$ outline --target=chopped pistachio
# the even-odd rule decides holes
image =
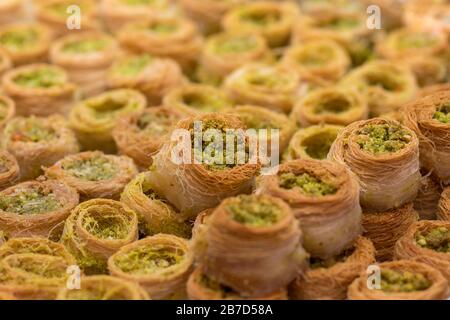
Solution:
[[[80,179],[88,181],[100,181],[107,180],[111,179],[115,177],[118,171],[117,167],[111,160],[104,156],[97,156],[90,158],[81,160],[77,160],[66,163],[63,164],[63,169],[67,171],[71,175]]]
[[[373,73],[368,73],[366,76],[366,82],[368,86],[373,87],[378,87],[384,89],[382,90],[391,91],[397,91],[401,89],[401,85],[395,75],[384,73],[386,74],[382,74],[375,72]]]
[[[148,134],[152,136],[160,136],[166,134],[169,130],[173,124],[174,118],[162,113],[144,113],[138,120],[137,125],[141,130]]]
[[[143,69],[153,61],[153,57],[147,54],[143,54],[145,55],[133,56],[128,58],[114,65],[113,72],[125,76],[129,76],[131,77],[139,75]]]
[[[283,77],[283,75],[274,71],[266,72],[266,70],[262,71],[255,71],[248,75],[247,80],[250,85],[276,90],[276,89],[281,88],[286,85],[286,77]]]
[[[407,271],[403,272],[392,270],[381,270],[381,290],[385,292],[407,292],[422,291],[428,289],[432,283],[423,275],[419,273],[415,273]]]
[[[222,141],[215,141],[215,137],[209,143],[202,140],[201,149],[195,146],[195,133],[193,128],[191,128],[191,140],[193,153],[195,158],[201,160],[204,165],[210,170],[223,170],[236,167],[238,165],[239,155],[238,141],[234,135],[230,135],[228,136],[234,138],[234,154],[233,161],[229,161],[230,156],[227,155],[227,148],[224,146],[227,142],[227,137],[226,126],[224,122],[213,120],[203,121],[202,132],[212,129],[218,130],[222,133],[221,137]],[[216,148],[210,153],[205,151],[210,144],[221,144],[223,153],[220,159],[216,159],[216,153],[215,155]],[[249,156],[247,144],[244,153],[245,161],[247,161]]]
[[[35,29],[29,28],[28,29],[18,30],[12,30],[3,32],[0,36],[0,44],[10,50],[14,51],[18,51],[26,49],[32,47],[38,43],[39,37],[38,33]]]
[[[274,204],[269,198],[257,197],[249,195],[242,195],[237,198],[235,202],[230,203],[227,208],[231,213],[234,220],[242,224],[253,227],[266,227],[278,222],[282,213],[281,208]]]
[[[445,227],[438,227],[433,229],[432,229],[425,233],[420,233],[416,234],[416,242],[419,246],[439,252],[450,253],[450,230]]]
[[[442,105],[434,114],[433,119],[439,120],[438,121],[446,124],[450,123],[450,105]]]
[[[367,125],[359,130],[358,133],[359,137],[357,142],[361,148],[373,154],[394,153],[406,147],[412,138],[411,133],[409,132],[400,125],[378,124],[373,125]]]
[[[16,84],[23,87],[32,88],[51,88],[59,86],[64,83],[64,74],[58,70],[51,68],[41,68],[37,69],[24,72],[17,74],[13,80]]]
[[[40,142],[49,142],[57,137],[56,133],[53,129],[48,127],[44,125],[36,118],[30,118],[24,119],[12,134],[10,139],[15,142],[31,142],[35,143]]]
[[[240,35],[242,36],[237,36],[229,38],[224,39],[220,41],[218,41],[215,47],[215,52],[219,54],[240,53],[249,51],[255,48],[257,44],[254,37],[250,36]]]
[[[22,215],[30,215],[44,213],[54,211],[62,207],[62,204],[51,191],[40,186],[32,189],[18,188],[13,193],[0,195],[0,209],[7,212],[10,212]]]
[[[257,26],[267,26],[278,22],[281,18],[281,16],[279,12],[267,12],[247,11],[242,11],[241,15],[240,16],[241,20],[247,23]]]
[[[315,67],[319,66],[324,65],[332,61],[333,57],[333,52],[332,48],[324,46],[316,47],[318,46],[310,46],[312,47],[305,46],[302,51],[300,51],[296,57],[296,59],[300,64],[311,67]]]
[[[146,275],[158,272],[178,264],[184,260],[185,256],[181,254],[174,249],[163,245],[154,245],[152,246],[141,246],[120,255],[115,258],[114,262],[116,266],[120,268],[123,272],[134,275]]]
[[[84,40],[79,40],[66,43],[62,48],[63,52],[74,54],[83,54],[96,52],[101,51],[106,49],[109,43],[109,41],[105,39],[82,39]]]
[[[298,175],[290,172],[288,173],[281,173],[279,177],[279,184],[282,188],[287,189],[293,189],[295,188],[308,195],[313,196],[323,196],[337,193],[337,189],[334,185],[324,182],[318,178],[315,177],[306,172]]]
[[[208,92],[191,92],[187,93],[182,96],[182,103],[191,108],[205,112],[214,112],[219,111],[229,106],[229,101],[223,97],[220,91],[208,90]]]

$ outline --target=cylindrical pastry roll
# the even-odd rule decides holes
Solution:
[[[270,47],[281,47],[286,45],[290,42],[292,28],[296,20],[299,16],[299,11],[297,6],[293,3],[289,2],[267,1],[259,1],[239,6],[229,11],[225,16],[222,21],[223,26],[226,31],[253,32],[260,34],[265,38]]]
[[[145,109],[146,105],[146,97],[137,91],[129,89],[118,89],[105,92],[101,94],[82,101],[73,108],[69,116],[69,123],[72,129],[74,130],[83,150],[100,150],[109,153],[114,153],[117,147],[112,136],[112,131],[116,126],[120,118]]]
[[[394,252],[394,257],[397,259],[413,259],[427,264],[439,270],[445,276],[447,280],[450,280],[450,244],[449,240],[450,234],[450,221],[437,221],[423,220],[411,225],[405,234],[400,238],[396,244]]]
[[[304,127],[312,125],[325,123],[345,126],[359,120],[363,120],[368,118],[369,110],[366,98],[355,90],[349,88],[333,87],[318,89],[311,92],[298,101],[293,110],[291,116],[299,125]]]
[[[18,24],[2,25],[0,28],[0,48],[4,49],[9,55],[12,61],[15,66],[45,61],[47,57],[48,52],[51,40],[51,31],[42,25],[25,23],[23,24]]]
[[[285,66],[279,65],[251,64],[242,67],[236,70],[227,77],[224,83],[224,90],[233,100],[242,105],[258,105],[282,113],[290,113],[294,104],[296,98],[300,90],[299,78],[297,74],[289,71]]]
[[[292,68],[302,77],[317,77],[329,82],[333,82],[339,80],[348,70],[351,66],[351,60],[345,48],[334,41],[330,39],[313,39],[291,46],[284,54],[282,61],[288,68]]]
[[[298,223],[288,205],[280,199],[265,195],[242,195],[226,199],[216,208],[207,222],[205,230],[197,235],[193,244],[194,252],[207,275],[216,281],[230,287],[244,296],[253,297],[263,296],[275,292],[289,284],[306,265],[308,256],[302,245],[301,238],[302,234]]]
[[[78,266],[87,274],[107,273],[107,262],[108,258],[122,247],[138,240],[138,221],[136,213],[132,211],[125,205],[117,201],[105,199],[94,199],[82,203],[75,208],[67,219],[65,223],[63,234],[61,238],[61,242],[76,259]]]
[[[11,70],[5,73],[2,79],[2,84],[3,92],[14,100],[16,107],[16,111],[18,115],[27,116],[33,115],[40,116],[48,116],[55,114],[67,115],[75,100],[75,85],[69,81],[68,76],[64,70],[55,66],[44,64],[31,64]]]
[[[450,142],[448,138],[450,134],[450,91],[442,91],[416,100],[404,107],[404,124],[416,133],[420,142],[420,160],[422,166],[431,171],[445,184],[450,183],[450,163],[448,159],[450,151]]]
[[[162,234],[158,234],[138,241],[123,247],[116,253],[109,258],[108,263],[109,272],[114,276],[135,282],[139,284],[145,289],[152,299],[160,300],[163,299],[181,299],[186,298],[186,283],[190,273],[192,272],[193,258],[189,248],[189,244],[187,240],[172,235]]]
[[[152,185],[148,178],[149,174],[147,171],[136,176],[125,188],[121,196],[121,201],[135,211],[138,216],[140,233],[149,236],[160,233],[171,234],[181,237],[186,238],[190,237],[192,227],[186,217],[178,212],[165,198],[153,190]]]
[[[379,118],[360,121],[351,124],[344,129],[333,144],[328,155],[329,159],[345,165],[358,177],[361,187],[361,204],[365,211],[385,211],[392,208],[397,208],[415,199],[420,186],[421,177],[419,167],[419,142],[415,132],[395,121]]]
[[[178,64],[174,61],[170,59],[152,57],[150,54],[143,54],[139,55],[128,55],[116,60],[109,70],[106,76],[106,81],[109,88],[128,88],[137,90],[141,92],[146,96],[149,106],[154,106],[158,105],[162,102],[162,98],[171,90],[185,82],[181,69]]]
[[[200,81],[216,85],[220,85],[225,77],[237,69],[249,63],[258,62],[271,61],[273,58],[264,38],[260,35],[253,33],[224,32],[212,36],[208,38],[203,48],[197,75]]]
[[[170,58],[178,62],[185,72],[190,73],[195,65],[201,53],[202,39],[194,23],[187,19],[176,17],[156,17],[153,19],[129,24],[123,27],[118,34],[118,38],[122,46],[129,51],[137,53],[147,53],[161,57]]]
[[[59,226],[69,216],[70,212],[79,202],[79,196],[75,189],[62,182],[49,180],[41,182],[37,181],[31,181],[22,183],[6,189],[0,192],[0,221],[1,225],[0,229],[9,237],[49,237],[53,230]]]
[[[120,153],[128,156],[133,159],[140,169],[147,170],[152,163],[152,158],[160,149],[165,141],[169,139],[169,135],[179,120],[185,117],[174,108],[166,107],[153,107],[145,109],[138,113],[135,113],[124,118],[119,121],[116,127],[113,131],[113,137]]]
[[[67,155],[77,153],[79,148],[75,135],[68,127],[64,118],[58,115],[54,115],[47,118],[37,118],[33,117],[27,118],[18,117],[11,120],[7,125],[4,130],[2,138],[2,147],[13,155],[16,159],[20,168],[20,178],[22,181],[37,178],[42,172],[42,167],[50,166]]]
[[[443,300],[447,299],[448,293],[448,285],[446,280],[438,270],[419,262],[407,260],[401,260],[399,261],[379,263],[380,274],[376,276],[380,277],[379,289],[373,283],[373,288],[368,286],[371,280],[365,269],[361,274],[360,277],[351,284],[348,291],[348,298],[351,300]]]
[[[290,161],[281,165],[276,175],[263,176],[257,180],[257,194],[266,194],[283,199],[291,208],[295,216],[300,222],[301,228],[304,234],[304,247],[313,257],[328,258],[338,254],[352,245],[356,238],[362,233],[361,220],[361,208],[359,202],[359,194],[360,190],[357,179],[343,166],[329,161],[324,161],[304,159]]]
[[[344,77],[341,82],[341,86],[351,87],[356,89],[366,96],[369,106],[371,116],[379,116],[393,111],[397,111],[401,106],[414,98],[417,90],[417,85],[415,77],[410,68],[401,64],[390,61],[375,60],[367,63],[353,70]]]
[[[52,63],[66,70],[70,80],[77,84],[83,97],[88,97],[104,92],[107,86],[106,75],[109,68],[113,63],[119,52],[119,48],[115,40],[109,36],[100,32],[94,33],[85,33],[70,35],[66,36],[55,41],[52,45],[50,51],[50,59]]]
[[[250,145],[250,137],[244,134],[245,126],[237,117],[226,114],[213,113],[181,120],[175,128],[175,132],[183,135],[173,137],[165,143],[158,154],[153,157],[154,161],[150,171],[149,179],[155,190],[163,196],[179,210],[183,213],[194,217],[203,210],[215,207],[225,198],[244,193],[250,192],[256,176],[260,168],[260,162]],[[215,154],[214,146],[205,140],[201,142],[197,140],[200,135],[208,132],[222,135],[222,154]],[[235,130],[235,134],[231,138],[235,146],[234,150],[224,147],[226,140],[226,130]],[[181,147],[183,156],[179,158]]]
[[[121,193],[128,182],[132,180],[137,173],[136,167],[131,159],[125,156],[107,155],[99,151],[94,151],[90,152],[84,152],[67,156],[56,163],[45,171],[46,176],[50,178],[65,182],[77,190],[80,194],[82,200],[97,198],[119,199]]]
[[[300,129],[294,134],[284,155],[284,159],[285,161],[300,159],[312,159],[323,160],[327,158],[330,148],[340,132],[342,131],[344,127],[333,125],[315,125],[309,127]]]
[[[166,94],[163,100],[163,104],[166,108],[173,109],[182,114],[188,116],[193,116],[208,113],[223,111],[231,108],[234,104],[227,96],[224,92],[212,86],[200,84],[187,84],[176,88]]]

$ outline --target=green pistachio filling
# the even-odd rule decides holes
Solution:
[[[450,105],[443,105],[445,106],[441,106],[434,114],[433,119],[435,119],[442,123],[449,124],[450,122]]]
[[[170,117],[163,113],[154,113],[146,112],[141,115],[138,120],[137,123],[138,128],[143,131],[147,134],[151,136],[161,136],[167,133],[172,126],[175,120],[174,117]]]
[[[179,27],[177,24],[168,22],[156,22],[151,24],[150,24],[148,28],[149,31],[159,34],[168,34],[173,33],[177,31]]]
[[[326,159],[330,149],[337,136],[338,132],[331,131],[321,131],[304,139],[301,144],[304,148],[305,151],[311,158],[321,160]]]
[[[361,23],[358,19],[347,17],[337,17],[332,19],[323,21],[324,22],[320,22],[318,26],[322,28],[326,28],[338,30],[346,30],[358,27]]]
[[[327,183],[316,177],[315,177],[308,173],[296,174],[289,172],[279,174],[279,184],[281,188],[288,189],[294,189],[298,190],[303,193],[310,196],[322,196],[334,194],[339,190],[334,185]]]
[[[243,113],[237,113],[237,115],[242,122],[248,127],[246,128],[257,129],[279,129],[283,126],[280,124],[278,124],[272,119],[258,117],[258,115],[245,112],[241,112]]]
[[[416,234],[416,242],[419,246],[439,252],[450,253],[450,230],[445,227],[439,227],[432,229],[425,233],[424,234],[420,233]]]
[[[309,47],[307,46],[297,53],[296,59],[299,64],[309,67],[313,67],[322,66],[332,62],[334,55],[332,48],[324,46],[311,46]]]
[[[251,227],[268,227],[278,222],[282,215],[282,209],[276,205],[268,198],[249,195],[241,195],[236,198],[236,200],[229,204],[227,208],[231,214],[232,219],[244,225]]]
[[[82,221],[82,225],[86,231],[98,238],[109,240],[124,239],[126,238],[130,231],[130,226],[124,218],[119,215],[109,214],[104,213],[100,214],[88,214],[90,213],[84,215]]]
[[[257,46],[257,42],[255,38],[251,36],[241,35],[243,36],[237,36],[229,38],[226,38],[216,42],[214,49],[217,54],[221,54],[242,53],[247,52],[256,48]]]
[[[336,96],[334,97],[326,97],[321,101],[320,101],[315,105],[314,109],[314,113],[318,114],[331,113],[336,113],[334,114],[342,113],[348,111],[351,107],[349,100],[347,99],[343,96]]]
[[[368,86],[373,87],[378,87],[384,90],[392,92],[398,91],[402,90],[402,85],[399,81],[399,80],[394,74],[390,73],[370,72],[365,76],[365,80]]]
[[[240,15],[240,19],[244,22],[255,26],[262,27],[268,26],[276,23],[280,21],[281,19],[281,15],[279,12],[275,11],[254,11],[248,10],[250,11],[243,11]]]
[[[62,49],[63,52],[73,54],[86,54],[100,51],[105,50],[108,46],[110,42],[106,39],[82,39],[84,40],[79,40],[66,43]]]
[[[85,102],[87,107],[89,108],[95,118],[99,119],[108,118],[113,118],[117,114],[129,107],[129,104],[133,104],[137,104],[137,102],[132,101],[128,101],[125,99],[117,99],[112,96],[107,96],[102,99],[89,100]],[[132,109],[131,105],[130,105],[130,109]]]
[[[357,132],[358,136],[357,142],[360,148],[375,155],[389,153],[394,153],[403,149],[411,142],[412,137],[410,132],[405,129],[400,125],[380,124],[376,124],[372,125],[366,125]]]
[[[129,57],[114,65],[113,70],[114,73],[129,77],[133,77],[138,75],[153,61],[153,57],[145,53],[144,55]]]
[[[336,264],[345,262],[354,252],[356,250],[353,248],[345,250],[340,254],[338,255],[328,259],[313,258],[312,256],[310,259],[310,268],[313,269],[326,268],[330,268],[336,265]]]
[[[207,113],[220,111],[225,108],[229,107],[230,103],[222,94],[220,91],[216,91],[214,88],[210,90],[206,91],[188,92],[182,95],[181,100],[183,104],[191,108]]]
[[[221,121],[211,120],[207,120],[202,122],[202,134],[210,129],[218,130],[221,134],[221,141],[215,141],[215,138],[208,142],[202,140],[201,145],[201,149],[195,145],[195,133],[193,128],[191,128],[191,144],[194,156],[194,158],[199,160],[208,170],[217,171],[229,169],[233,168],[240,164],[238,160],[239,153],[238,142],[236,137],[229,135],[228,141],[232,137],[235,143],[234,150],[233,161],[230,161],[231,156],[227,154],[227,149],[225,145],[228,142],[226,129],[228,129],[225,123]],[[208,153],[208,147],[211,143],[214,146],[222,144],[222,155],[216,155],[216,147]],[[244,157],[246,163],[249,155],[247,146],[246,145]]]
[[[408,34],[403,36],[398,39],[397,45],[399,49],[423,48],[430,47],[436,44],[437,39],[430,34],[422,33],[415,33],[413,34]]]
[[[9,50],[14,51],[18,51],[27,49],[34,46],[38,43],[39,37],[37,30],[30,28],[26,29],[20,30],[12,30],[3,32],[0,36],[0,44]]]
[[[64,74],[60,71],[56,69],[50,68],[39,68],[37,69],[23,72],[16,75],[13,80],[16,84],[22,87],[31,88],[40,88],[45,89],[52,88],[60,86],[64,84],[65,80]]]
[[[247,82],[252,86],[266,88],[273,90],[283,89],[288,83],[287,78],[280,73],[278,73],[273,70],[269,72],[263,71],[256,71],[251,73],[247,75]]]
[[[7,212],[15,213],[21,215],[31,215],[51,212],[60,209],[63,205],[50,190],[40,186],[28,189],[17,188],[12,194],[0,194],[0,209]]]
[[[117,256],[114,261],[115,265],[127,274],[136,275],[148,275],[163,271],[168,268],[181,263],[185,259],[185,255],[181,252],[172,247],[159,244],[153,244],[155,245],[141,246],[137,247],[127,252]]]
[[[427,289],[432,285],[431,281],[427,279],[424,275],[407,271],[403,272],[392,270],[381,270],[381,290],[385,292],[393,293],[406,292],[423,291]]]
[[[95,156],[91,158],[71,161],[63,164],[62,168],[70,175],[82,180],[89,181],[100,181],[109,180],[115,177],[118,172],[118,168],[116,164],[112,161],[106,157],[102,156]]]
[[[24,119],[11,135],[11,141],[18,142],[30,142],[34,143],[41,142],[49,142],[57,138],[57,134],[53,129],[48,127],[43,124],[37,118],[30,118]]]

